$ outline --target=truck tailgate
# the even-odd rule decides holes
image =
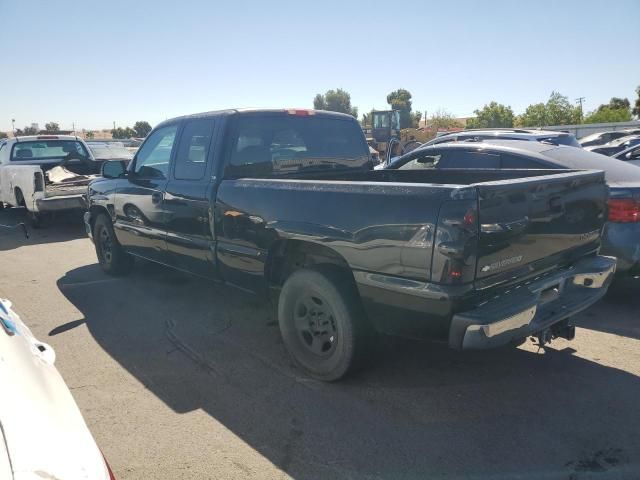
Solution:
[[[478,193],[479,243],[476,271],[476,279],[481,280],[495,275],[505,277],[534,271],[549,263],[557,263],[563,259],[571,260],[574,254],[597,248],[606,216],[606,203],[608,192],[603,172],[587,171],[475,184]]]

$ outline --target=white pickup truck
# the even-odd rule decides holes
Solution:
[[[101,162],[97,161],[85,142],[78,137],[59,135],[40,135],[11,138],[0,142],[0,208],[6,205],[26,208],[30,222],[33,227],[39,227],[45,214],[56,211],[84,208],[84,196],[88,183],[99,174]]]

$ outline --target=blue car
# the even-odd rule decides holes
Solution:
[[[604,171],[610,191],[608,217],[602,242],[601,254],[618,257],[617,276],[640,276],[640,167],[607,156],[568,146],[527,141],[509,140],[478,140],[455,143],[446,143],[421,147],[398,158],[387,169],[459,168],[542,169],[591,169]]]

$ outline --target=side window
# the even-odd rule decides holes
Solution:
[[[198,180],[204,178],[206,169],[209,150],[215,119],[200,119],[188,121],[185,126],[181,135],[180,141],[176,156],[174,171],[174,178],[184,180]]]
[[[438,164],[442,155],[436,154],[432,155],[421,156],[413,159],[398,168],[398,170],[426,169],[435,168]]]
[[[455,150],[448,150],[438,163],[438,168],[500,168],[500,155],[482,152],[459,150]]]
[[[140,177],[153,178],[166,178],[168,174],[169,164],[178,126],[176,125],[170,125],[159,129],[152,133],[150,137],[145,142],[138,152],[135,158],[134,172]]]
[[[555,168],[555,166],[550,164],[543,163],[526,157],[516,155],[504,154],[500,154],[502,168],[517,169],[538,169]]]

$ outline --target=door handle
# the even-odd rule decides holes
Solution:
[[[152,203],[157,204],[161,203],[163,197],[162,193],[158,192],[154,192],[151,197],[152,199]]]

